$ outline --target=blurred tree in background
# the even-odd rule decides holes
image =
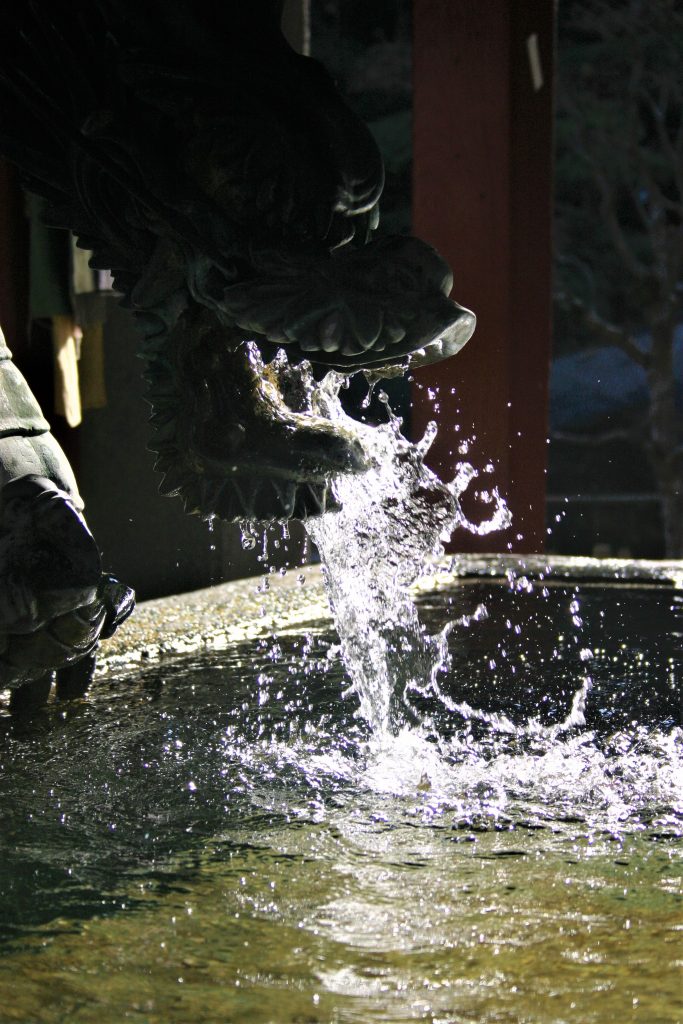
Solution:
[[[641,368],[647,381],[647,406],[638,423],[638,440],[661,496],[666,556],[683,558],[683,437],[680,388],[677,394],[675,350],[683,319],[683,2],[676,0],[561,0],[557,136],[557,258],[558,340],[561,351],[583,345],[616,346]]]

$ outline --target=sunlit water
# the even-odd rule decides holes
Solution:
[[[339,656],[337,636],[327,624],[235,646],[210,660],[178,659],[102,679],[86,703],[49,709],[32,724],[0,718],[0,1021],[158,1022],[503,1021],[680,1021],[681,987],[683,784],[677,652],[680,602],[675,591],[658,587],[592,588],[513,580],[495,584],[470,582],[422,596],[417,613],[429,635],[451,620],[449,669],[440,674],[440,694],[411,694],[410,702],[423,727],[400,730],[393,744],[378,749],[352,692]],[[587,665],[593,682],[584,709],[585,723],[553,735],[552,728],[566,720]]]
[[[683,738],[680,689],[681,595],[674,588],[575,585],[511,574],[498,582],[464,582],[424,590],[416,602],[408,589],[452,527],[464,524],[457,500],[471,473],[465,466],[451,487],[444,486],[422,465],[425,446],[408,446],[392,422],[372,434],[373,473],[334,483],[344,508],[310,530],[324,557],[338,631],[325,622],[236,645],[206,660],[176,659],[103,677],[85,702],[49,708],[30,723],[0,716],[0,1021],[176,1024],[313,1024],[417,1021],[553,1024],[557,1022],[675,1024],[683,1019],[681,980],[683,929]],[[493,523],[504,521],[505,508],[493,494]]]
[[[342,657],[360,703],[359,712],[369,725],[376,745],[387,749],[406,722],[404,697],[410,691],[439,694],[437,675],[447,667],[446,633],[451,622],[431,636],[420,621],[409,587],[429,569],[430,557],[443,553],[442,542],[448,541],[456,528],[469,529],[481,534],[509,525],[509,512],[495,490],[491,496],[495,511],[482,525],[471,527],[462,512],[459,499],[477,473],[470,464],[460,464],[452,482],[444,484],[423,462],[436,433],[436,424],[431,422],[421,442],[413,445],[400,434],[401,423],[388,408],[389,423],[369,428],[347,417],[338,398],[344,378],[330,374],[312,396],[313,408],[357,436],[367,451],[369,468],[361,474],[339,475],[331,483],[340,508],[306,524],[323,562],[328,593],[340,641]]]

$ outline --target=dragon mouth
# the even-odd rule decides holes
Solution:
[[[247,519],[264,522],[307,518],[320,515],[337,507],[329,482],[336,474],[362,472],[369,464],[360,440],[335,422],[316,414],[307,395],[296,397],[296,382],[300,377],[296,348],[288,350],[289,361],[281,348],[268,363],[259,344],[254,340],[232,351],[224,347],[215,360],[211,372],[189,381],[181,374],[167,375],[167,367],[148,366],[148,399],[154,407],[150,421],[153,433],[148,447],[157,454],[155,469],[164,475],[159,490],[165,495],[181,497],[186,513],[229,521]],[[474,317],[464,310],[449,330],[419,350],[408,353],[401,367],[394,357],[389,365],[382,359],[365,361],[363,367],[377,377],[388,376],[455,354],[465,343],[474,328]]]
[[[289,362],[282,352],[266,365],[255,342],[242,343],[234,349],[226,344],[225,334],[205,310],[181,318],[168,340],[176,358],[149,358],[145,377],[148,383],[147,397],[153,407],[149,448],[156,453],[155,469],[163,474],[160,493],[181,498],[186,512],[208,519],[214,516],[227,521],[246,519],[264,522],[293,519],[305,520],[337,507],[329,485],[332,475],[366,469],[366,455],[358,439],[316,412],[305,387],[299,384],[307,372]]]
[[[394,375],[455,355],[471,337],[476,321],[473,313],[449,299],[452,279],[448,266],[430,247],[414,238],[385,239],[322,261],[308,254],[270,254],[258,273],[239,283],[227,284],[216,274],[192,278],[189,303],[170,329],[146,340],[148,397],[153,406],[151,450],[158,452],[155,468],[163,473],[162,493],[181,496],[187,512],[207,518],[267,520],[316,517],[336,505],[329,484],[335,474],[362,472],[369,462],[359,440],[336,421],[319,414],[301,382],[300,363],[310,361],[318,371],[337,370],[346,375],[364,369],[375,379]]]

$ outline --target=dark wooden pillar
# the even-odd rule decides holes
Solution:
[[[435,246],[454,268],[454,298],[475,311],[479,321],[474,337],[456,358],[418,372],[413,389],[413,433],[419,437],[429,419],[437,418],[441,427],[429,460],[443,478],[451,478],[460,440],[475,435],[468,458],[478,469],[493,461],[496,474],[483,477],[482,488],[498,485],[514,516],[513,526],[504,533],[479,539],[458,533],[454,545],[461,550],[542,551],[544,543],[547,399],[551,331],[552,99],[554,34],[554,2],[547,0],[414,0],[414,232]],[[439,387],[439,412],[436,417],[426,389]]]

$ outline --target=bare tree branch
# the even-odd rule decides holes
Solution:
[[[606,344],[616,346],[626,353],[634,362],[645,370],[649,370],[651,363],[650,355],[639,346],[634,336],[625,329],[611,323],[604,318],[593,308],[588,306],[579,298],[575,296],[569,296],[564,293],[558,293],[556,297],[561,306],[571,312],[579,314],[583,323],[597,336]]]
[[[652,115],[661,151],[668,160],[670,172],[674,178],[680,201],[675,205],[680,210],[683,197],[683,134],[679,128],[676,145],[671,141],[666,124],[666,118],[671,103],[670,86],[667,82],[662,88],[663,95],[659,96],[659,102],[656,102],[650,93],[646,91],[643,97]]]
[[[589,160],[589,164],[593,177],[601,196],[601,211],[615,249],[627,269],[633,276],[642,281],[646,280],[652,276],[652,269],[637,258],[625,235],[617,214],[615,206],[615,191],[608,181],[604,173],[594,160]]]

